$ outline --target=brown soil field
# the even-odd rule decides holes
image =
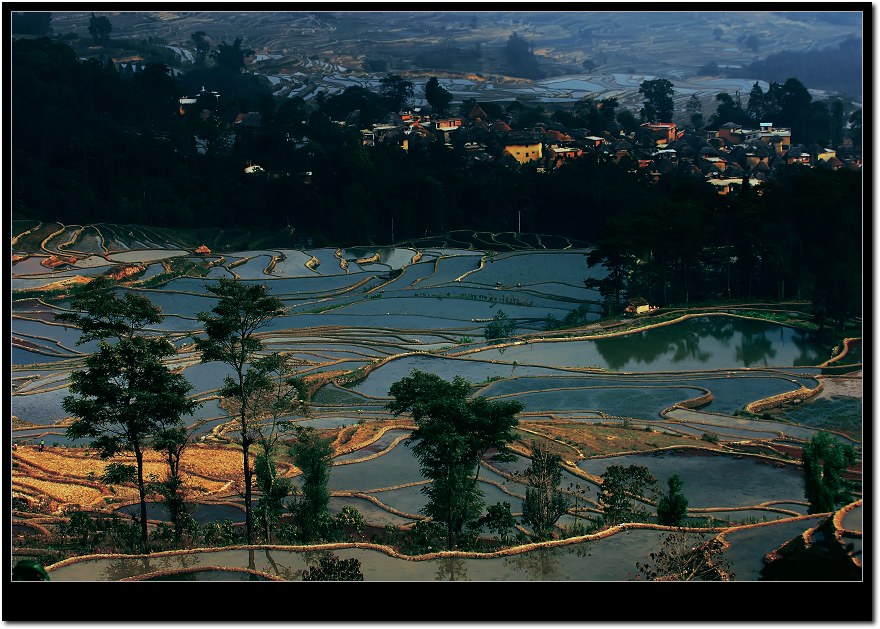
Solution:
[[[612,454],[624,452],[641,452],[663,447],[685,445],[717,448],[718,447],[696,438],[668,434],[655,431],[648,432],[640,428],[626,428],[618,425],[612,426],[558,420],[522,421],[518,426],[529,431],[518,430],[519,441],[528,448],[533,439],[566,459]],[[545,437],[542,441],[532,432]]]
[[[109,463],[135,464],[134,456],[121,456],[102,461],[96,451],[48,447],[41,453],[33,445],[17,448],[13,455],[13,483],[18,485],[20,491],[37,498],[41,498],[56,508],[82,508],[96,506],[106,496],[116,503],[137,499],[137,489],[133,486],[107,486],[99,480]],[[221,495],[231,490],[235,482],[241,475],[241,453],[232,447],[194,444],[185,451],[181,463],[184,481],[187,486],[204,495]],[[144,469],[146,478],[153,474],[160,478],[166,474],[167,467],[160,453],[150,451],[145,454]]]
[[[44,501],[52,510],[100,506],[105,496],[116,504],[137,499],[137,491],[135,486],[107,486],[99,480],[109,463],[135,465],[134,456],[119,456],[103,461],[94,450],[48,447],[41,453],[36,446],[22,446],[13,452],[13,481],[16,491]],[[181,462],[184,483],[191,490],[204,497],[221,497],[237,494],[242,481],[242,461],[240,448],[233,445],[192,444],[184,452]],[[353,451],[376,440],[388,430],[413,427],[405,421],[374,422],[326,431],[324,435],[330,437],[335,454]],[[162,479],[167,472],[167,464],[160,453],[148,450],[144,455],[144,467],[145,479],[152,475]],[[287,476],[294,476],[300,474],[286,455],[281,455],[277,463],[279,472]],[[252,455],[258,448],[250,450]]]

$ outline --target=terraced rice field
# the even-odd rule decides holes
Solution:
[[[366,580],[434,580],[451,574],[471,580],[628,580],[666,533],[654,525],[626,526],[564,540],[573,527],[598,512],[597,493],[603,471],[611,464],[646,465],[663,485],[672,473],[682,477],[693,522],[714,521],[712,535],[724,531],[736,579],[758,580],[763,556],[817,523],[817,516],[807,516],[799,448],[819,430],[829,431],[861,453],[861,376],[822,373],[832,351],[807,331],[761,320],[714,312],[671,313],[639,323],[601,320],[598,295],[584,289],[583,280],[598,271],[587,266],[585,245],[542,235],[497,240],[486,234],[457,233],[445,241],[410,242],[398,247],[299,250],[290,248],[194,254],[197,246],[152,229],[97,225],[76,232],[55,224],[43,227],[30,223],[12,231],[20,236],[12,250],[24,258],[12,266],[13,288],[37,290],[65,278],[94,275],[96,269],[142,264],[121,290],[148,296],[167,317],[153,331],[169,335],[179,352],[170,362],[192,383],[192,398],[204,403],[188,421],[193,441],[181,463],[201,520],[233,518],[241,511],[240,453],[227,437],[236,425],[216,395],[229,368],[218,363],[201,364],[191,341],[203,332],[196,315],[213,307],[214,298],[205,286],[222,276],[262,283],[285,303],[285,313],[259,332],[269,348],[295,357],[297,373],[321,385],[313,395],[310,414],[288,418],[327,431],[334,439],[331,511],[354,505],[373,527],[408,527],[421,518],[426,483],[406,440],[413,428],[406,417],[395,418],[385,409],[391,384],[417,369],[450,379],[458,375],[473,383],[475,396],[523,401],[515,463],[485,462],[480,478],[487,504],[508,501],[520,527],[525,487],[515,474],[527,467],[530,444],[538,441],[561,455],[566,466],[563,487],[578,497],[580,507],[558,521],[559,540],[495,555],[404,558],[384,546],[334,546],[339,558],[358,557]],[[73,372],[95,344],[77,345],[79,329],[56,324],[53,316],[69,307],[66,299],[28,293],[12,304],[12,383],[13,495],[43,510],[15,515],[22,531],[75,509],[126,513],[137,496],[130,488],[109,488],[97,480],[106,465],[87,444],[65,435],[68,418],[61,405]],[[301,550],[268,546],[257,551],[204,549],[142,561],[128,558],[93,558],[50,566],[52,580],[117,580],[128,578],[236,579],[249,569],[267,578],[298,579],[307,563]],[[592,312],[583,327],[550,333],[543,326],[549,313],[558,319],[582,303]],[[512,339],[486,341],[486,324],[501,311],[517,322]],[[212,266],[207,275],[170,275],[174,258]],[[78,259],[52,270],[42,263],[60,253]],[[847,531],[861,530],[861,506],[844,519]],[[300,471],[282,458],[278,470],[296,481]],[[158,503],[149,510],[153,525],[168,517]],[[146,467],[159,471],[162,458],[150,452]],[[639,497],[650,513],[656,509],[656,497]],[[43,249],[22,246],[43,233]],[[189,574],[193,564],[207,567],[200,575]],[[525,243],[558,243],[554,250]],[[834,412],[811,413],[824,404]],[[35,450],[42,439],[47,452]]]

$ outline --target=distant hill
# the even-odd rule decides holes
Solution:
[[[809,88],[846,93],[859,103],[862,99],[862,61],[863,51],[861,38],[849,37],[835,46],[829,46],[817,50],[799,51],[788,50],[768,55],[765,59],[754,62],[736,71],[735,76],[773,81],[781,83],[791,77],[796,77]]]
[[[281,55],[272,61],[279,71],[295,67],[309,75],[313,67],[301,68],[295,63],[314,56],[359,72],[368,60],[394,72],[441,68],[449,70],[489,74],[505,72],[507,63],[502,53],[511,34],[517,33],[530,43],[544,76],[556,76],[582,72],[586,60],[599,72],[649,73],[675,78],[689,74],[714,59],[720,64],[743,66],[788,50],[804,51],[862,34],[862,11],[775,11],[737,10],[733,4],[727,10],[697,11],[629,10],[625,4],[610,10],[487,11],[477,6],[464,11],[344,11],[319,13],[303,11],[201,11],[185,12],[125,11],[103,12],[113,24],[112,38],[147,39],[176,47],[191,48],[193,32],[204,31],[211,45],[241,37],[245,46],[263,55]],[[51,13],[52,32],[89,41],[88,27],[91,11]]]

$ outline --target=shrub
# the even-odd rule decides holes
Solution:
[[[510,337],[514,332],[516,328],[516,321],[509,318],[504,311],[499,310],[486,328],[484,334],[486,340],[504,339]]]

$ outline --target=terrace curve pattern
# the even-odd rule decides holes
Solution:
[[[70,225],[13,222],[12,300],[12,473],[14,554],[27,555],[30,541],[49,538],[72,511],[129,514],[138,497],[133,487],[104,485],[99,479],[107,462],[64,434],[70,419],[61,407],[72,370],[81,369],[94,344],[77,345],[80,330],[54,321],[68,306],[69,288],[103,274],[114,275],[123,290],[148,297],[166,316],[153,330],[169,335],[178,352],[168,363],[193,383],[192,396],[203,404],[188,421],[192,442],[181,462],[197,521],[244,522],[239,455],[233,446],[235,424],[217,394],[228,369],[216,363],[202,364],[191,339],[202,332],[197,316],[216,302],[205,286],[222,277],[263,284],[284,303],[285,313],[259,332],[268,349],[289,354],[312,394],[310,413],[288,418],[332,435],[331,512],[353,505],[372,527],[410,528],[423,518],[425,479],[410,449],[411,421],[385,411],[390,386],[416,369],[450,379],[459,375],[474,384],[474,395],[523,403],[513,463],[484,459],[479,479],[487,505],[508,501],[522,533],[530,532],[521,517],[526,488],[522,477],[533,441],[545,444],[563,457],[563,487],[575,505],[557,523],[558,539],[486,553],[445,552],[409,557],[387,546],[363,542],[305,547],[271,545],[196,549],[139,556],[99,555],[69,559],[47,567],[53,580],[248,580],[298,580],[320,549],[361,560],[365,580],[433,580],[451,576],[474,580],[626,580],[670,531],[656,524],[629,523],[585,535],[577,534],[599,511],[600,478],[609,465],[646,465],[663,488],[674,473],[684,481],[690,532],[720,537],[736,580],[759,580],[766,566],[811,546],[831,543],[861,572],[861,497],[837,513],[808,514],[800,457],[802,446],[821,429],[854,447],[859,461],[847,477],[861,481],[861,339],[849,338],[839,347],[826,347],[804,324],[810,315],[794,303],[784,324],[777,320],[780,304],[693,310],[662,309],[634,319],[602,319],[601,297],[584,283],[602,272],[587,265],[587,244],[544,234],[462,232],[379,247],[311,248],[275,237],[216,230],[188,233],[121,225]],[[486,340],[486,325],[501,311],[517,324],[510,339]],[[551,329],[546,325],[585,304],[588,318],[577,328]],[[152,528],[169,519],[161,503],[149,503],[148,516]],[[300,470],[282,459],[277,470],[297,483]],[[656,513],[657,495],[634,497],[648,513]],[[146,471],[161,472],[163,463],[158,453],[147,454]]]

